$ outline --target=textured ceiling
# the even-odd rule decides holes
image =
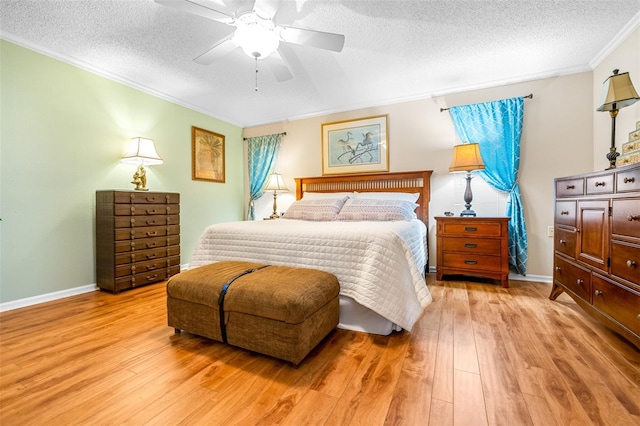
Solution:
[[[640,0],[519,0],[501,1],[461,0],[389,1],[282,0],[275,18],[276,24],[344,34],[346,39],[342,53],[282,43],[280,50],[295,78],[281,83],[258,61],[258,91],[254,91],[256,74],[254,61],[238,49],[208,66],[195,63],[193,59],[213,46],[215,42],[233,31],[232,27],[147,0],[0,0],[0,35],[7,40],[77,65],[210,115],[243,127],[438,95],[508,83],[590,70],[593,62],[621,33],[637,26],[640,19]],[[194,0],[230,14],[252,7],[253,1],[226,0]]]

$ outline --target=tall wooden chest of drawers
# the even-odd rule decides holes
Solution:
[[[167,279],[180,271],[180,193],[142,192],[105,190],[96,192],[96,244],[97,266],[97,284],[99,288],[116,293],[120,291]]]
[[[592,173],[555,179],[555,226],[553,287],[549,298],[555,300],[563,291],[572,297],[585,311],[629,340],[640,349],[640,163],[615,169]]]
[[[485,277],[501,281],[501,286],[507,288],[509,284],[508,277],[509,273],[508,254],[508,223],[510,219],[505,217],[436,217],[437,226],[436,230],[437,242],[437,279],[442,280],[443,275],[448,274],[467,275]]]

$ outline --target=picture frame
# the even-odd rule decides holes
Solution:
[[[215,182],[225,183],[225,136],[208,130],[192,126],[192,180]]]
[[[382,115],[322,124],[322,175],[334,175],[375,172],[384,172],[389,171],[388,115]]]

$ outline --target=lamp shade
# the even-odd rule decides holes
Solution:
[[[127,151],[121,160],[122,163],[141,165],[156,165],[163,164],[163,160],[157,153],[153,140],[139,137],[131,138],[131,141]]]
[[[466,143],[454,146],[453,156],[451,164],[449,168],[449,172],[466,171],[485,169],[485,166],[480,153],[479,146],[477,143]]]
[[[265,190],[271,190],[279,192],[287,192],[289,191],[285,184],[281,174],[277,173],[271,173],[267,186],[266,185]]]
[[[237,27],[233,37],[233,42],[240,46],[247,55],[253,58],[266,58],[278,48],[280,40],[272,21],[261,18],[255,14],[249,13],[240,16],[236,21]]]
[[[618,110],[627,106],[629,106],[640,100],[640,98],[633,86],[628,72],[619,74],[617,68],[611,76],[606,79],[604,83],[602,102],[601,106],[597,108],[597,111],[607,111]]]

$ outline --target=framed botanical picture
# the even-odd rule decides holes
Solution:
[[[196,127],[192,126],[192,179],[197,180],[217,182],[225,183],[225,136],[220,134]]]
[[[389,156],[387,115],[383,115],[353,120],[322,124],[322,174],[327,175],[389,171],[388,160]]]

